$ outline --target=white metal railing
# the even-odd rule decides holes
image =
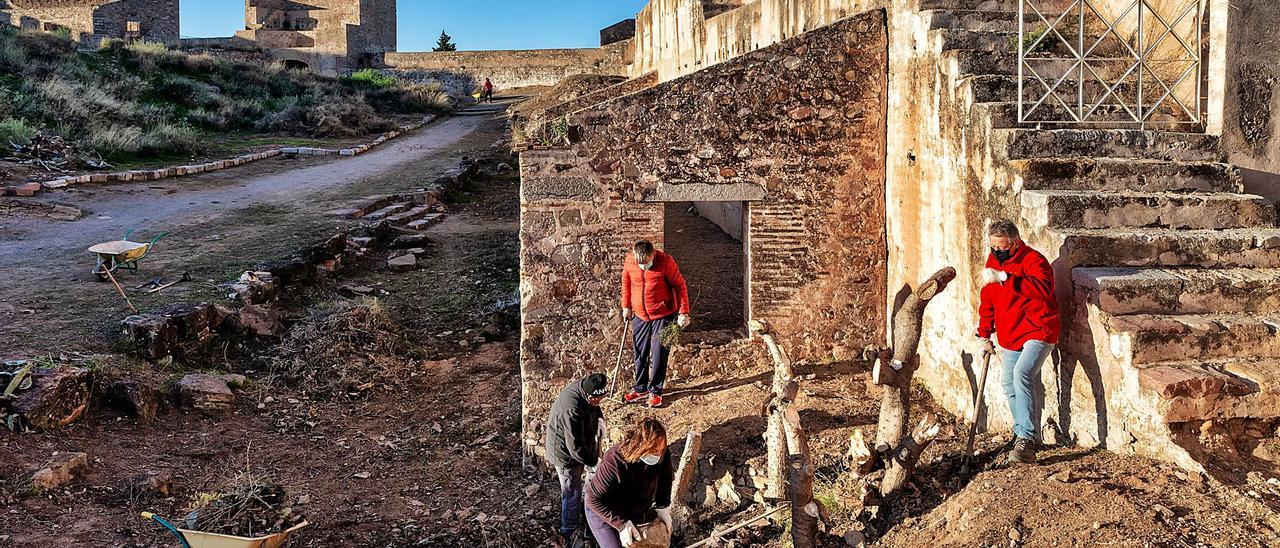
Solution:
[[[1180,126],[1201,124],[1202,14],[1201,0],[1168,0],[1155,6],[1151,0],[1018,0],[1018,119],[1020,123],[1092,124],[1145,127],[1149,124]]]

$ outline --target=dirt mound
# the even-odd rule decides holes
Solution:
[[[273,364],[273,371],[287,383],[312,395],[321,396],[356,395],[379,385],[393,383],[406,377],[416,366],[414,347],[402,331],[399,323],[393,319],[379,301],[373,299],[364,302],[342,301],[316,308],[308,317],[293,327],[282,342]]]
[[[979,474],[966,487],[929,513],[905,520],[880,539],[879,545],[888,547],[1017,545],[1026,546],[1277,546],[1280,538],[1257,519],[1235,511],[1222,499],[1231,495],[1218,493],[1198,476],[1155,461],[1100,452],[1060,449],[1042,453],[1042,466],[1012,466]]]

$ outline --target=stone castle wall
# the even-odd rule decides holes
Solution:
[[[61,28],[70,31],[72,38],[84,43],[95,44],[106,39],[121,39],[126,37],[127,24],[131,21],[138,23],[140,37],[151,41],[174,42],[179,39],[179,0],[0,0],[0,22],[31,30],[53,30]]]
[[[384,67],[405,73],[415,79],[440,81],[454,95],[470,95],[486,78],[490,78],[498,90],[537,85],[554,85],[566,77],[583,74],[626,75],[623,58],[628,43],[624,40],[601,48],[442,52],[388,52],[383,59]]]
[[[883,344],[886,259],[884,205],[886,38],[883,12],[870,12],[691,75],[570,114],[569,148],[525,151],[521,156],[521,230],[522,366],[526,444],[540,446],[539,423],[557,392],[569,378],[612,365],[620,323],[618,308],[620,268],[628,245],[642,237],[663,243],[665,201],[744,201],[748,203],[745,250],[750,318],[770,321],[793,359],[814,361],[858,355],[866,344]],[[729,343],[716,361],[751,360],[759,349],[743,343]],[[810,83],[824,79],[842,84],[818,90]]]

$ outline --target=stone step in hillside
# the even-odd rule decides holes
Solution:
[[[921,0],[919,10],[972,10],[990,12],[1017,12],[1020,0]]]
[[[367,214],[364,218],[371,220],[380,220],[411,209],[413,206],[412,202],[397,202]]]
[[[420,218],[410,222],[406,226],[409,228],[415,230],[423,230],[431,226],[440,222],[444,219],[445,215],[441,213],[432,213],[424,215]]]
[[[1045,226],[1053,228],[1075,228],[1100,229],[1120,227],[1190,229],[1274,228],[1276,224],[1276,209],[1262,196],[1228,193],[1147,193],[1128,191],[1106,192],[1067,190],[1039,190],[1021,192],[1022,216],[1033,226]]]
[[[1152,159],[1179,161],[1222,161],[1223,154],[1220,149],[1220,137],[1199,133],[1183,133],[1164,131],[1148,131],[1125,129],[999,129],[993,131],[993,141],[1002,146],[1005,159],[1051,158],[1072,157]]]
[[[992,74],[974,74],[960,80],[960,86],[974,103],[999,103],[1016,101],[1018,94],[1018,79],[1015,75]],[[1023,94],[1029,98],[1047,95],[1051,86],[1069,105],[1080,91],[1078,81],[1073,78],[1058,81],[1057,75],[1044,75],[1044,83],[1029,76],[1023,78]],[[1127,81],[1119,84],[1105,83],[1092,79],[1086,79],[1083,88],[1084,99],[1096,100],[1118,96],[1127,100],[1132,100],[1135,86]],[[1056,101],[1051,97],[1044,103],[1051,104]]]
[[[1073,266],[1171,266],[1267,268],[1280,268],[1280,229],[1179,230],[1157,229],[1108,228],[1104,229],[1059,229],[1054,232],[1065,250],[1061,255]]]
[[[956,9],[938,9],[940,10],[922,11],[923,16],[929,17],[931,29],[955,28],[975,31],[1018,32],[1017,12],[1011,11],[987,11]],[[1023,19],[1029,26],[1035,24],[1040,19],[1032,14],[1026,14]]]
[[[1229,164],[1212,162],[1172,162],[1157,160],[1127,160],[1080,158],[1044,158],[1011,161],[1009,166],[1021,175],[1023,188],[1029,190],[1128,190],[1140,192],[1240,192],[1242,188],[1239,169]]]
[[[1075,129],[1082,126],[1077,120],[1084,119],[1095,125],[1104,124],[1110,127],[1137,127],[1132,107],[1112,102],[1080,109],[1076,106],[1066,107],[1051,98],[1037,106],[1034,101],[1023,105],[1023,115],[1019,118],[1019,105],[1015,102],[975,103],[974,108],[987,117],[989,127],[996,129],[1019,128],[1064,129]],[[1163,108],[1156,112],[1151,113],[1146,122],[1148,130],[1178,131],[1186,128],[1185,119],[1176,108]]]
[[[391,204],[400,198],[395,195],[376,195],[366,197],[347,207],[328,212],[332,215],[354,218],[359,218],[378,210]]]
[[[941,57],[950,63],[954,63],[956,74],[961,76],[980,75],[1011,75],[1016,74],[1016,55],[1011,52],[988,51],[976,49],[946,50]]]
[[[421,218],[432,212],[432,207],[425,205],[421,205],[393,215],[387,216],[386,221],[392,224],[399,225],[403,225],[408,224]]]
[[[1168,423],[1221,419],[1275,416],[1275,409],[1280,408],[1280,361],[1272,359],[1239,359],[1211,362],[1187,361],[1164,362],[1143,367],[1138,371],[1139,387],[1159,398],[1159,405],[1164,421]]]
[[[1227,269],[1093,267],[1073,269],[1072,277],[1078,296],[1083,290],[1089,302],[1108,314],[1191,314],[1280,312],[1280,269]]]
[[[1105,315],[1103,320],[1108,336],[1125,336],[1129,338],[1133,363],[1141,364],[1183,359],[1218,359],[1242,356],[1280,358],[1280,312],[1258,314],[1197,314],[1163,315],[1153,314]]]
[[[944,28],[931,30],[930,35],[936,51],[965,50],[1016,52],[1018,35],[1017,31],[984,31],[959,28]]]

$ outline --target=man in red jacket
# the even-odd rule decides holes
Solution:
[[[673,320],[682,328],[689,324],[690,305],[686,283],[675,261],[670,255],[658,250],[648,241],[638,241],[625,258],[622,275],[622,297],[621,302],[623,318],[631,318],[635,364],[635,383],[631,392],[623,397],[627,403],[639,401],[647,397],[649,407],[660,407],[668,360],[669,349],[662,345],[662,332]]]
[[[990,339],[993,332],[997,335],[1003,364],[1002,384],[1008,399],[1014,422],[1015,444],[1010,456],[1012,462],[1035,462],[1036,447],[1040,440],[1039,419],[1041,407],[1040,368],[1059,340],[1060,321],[1052,268],[1045,257],[1022,242],[1015,224],[1007,220],[999,220],[992,223],[988,231],[991,252],[980,275],[981,290],[980,321],[976,333],[988,351],[994,350]]]

